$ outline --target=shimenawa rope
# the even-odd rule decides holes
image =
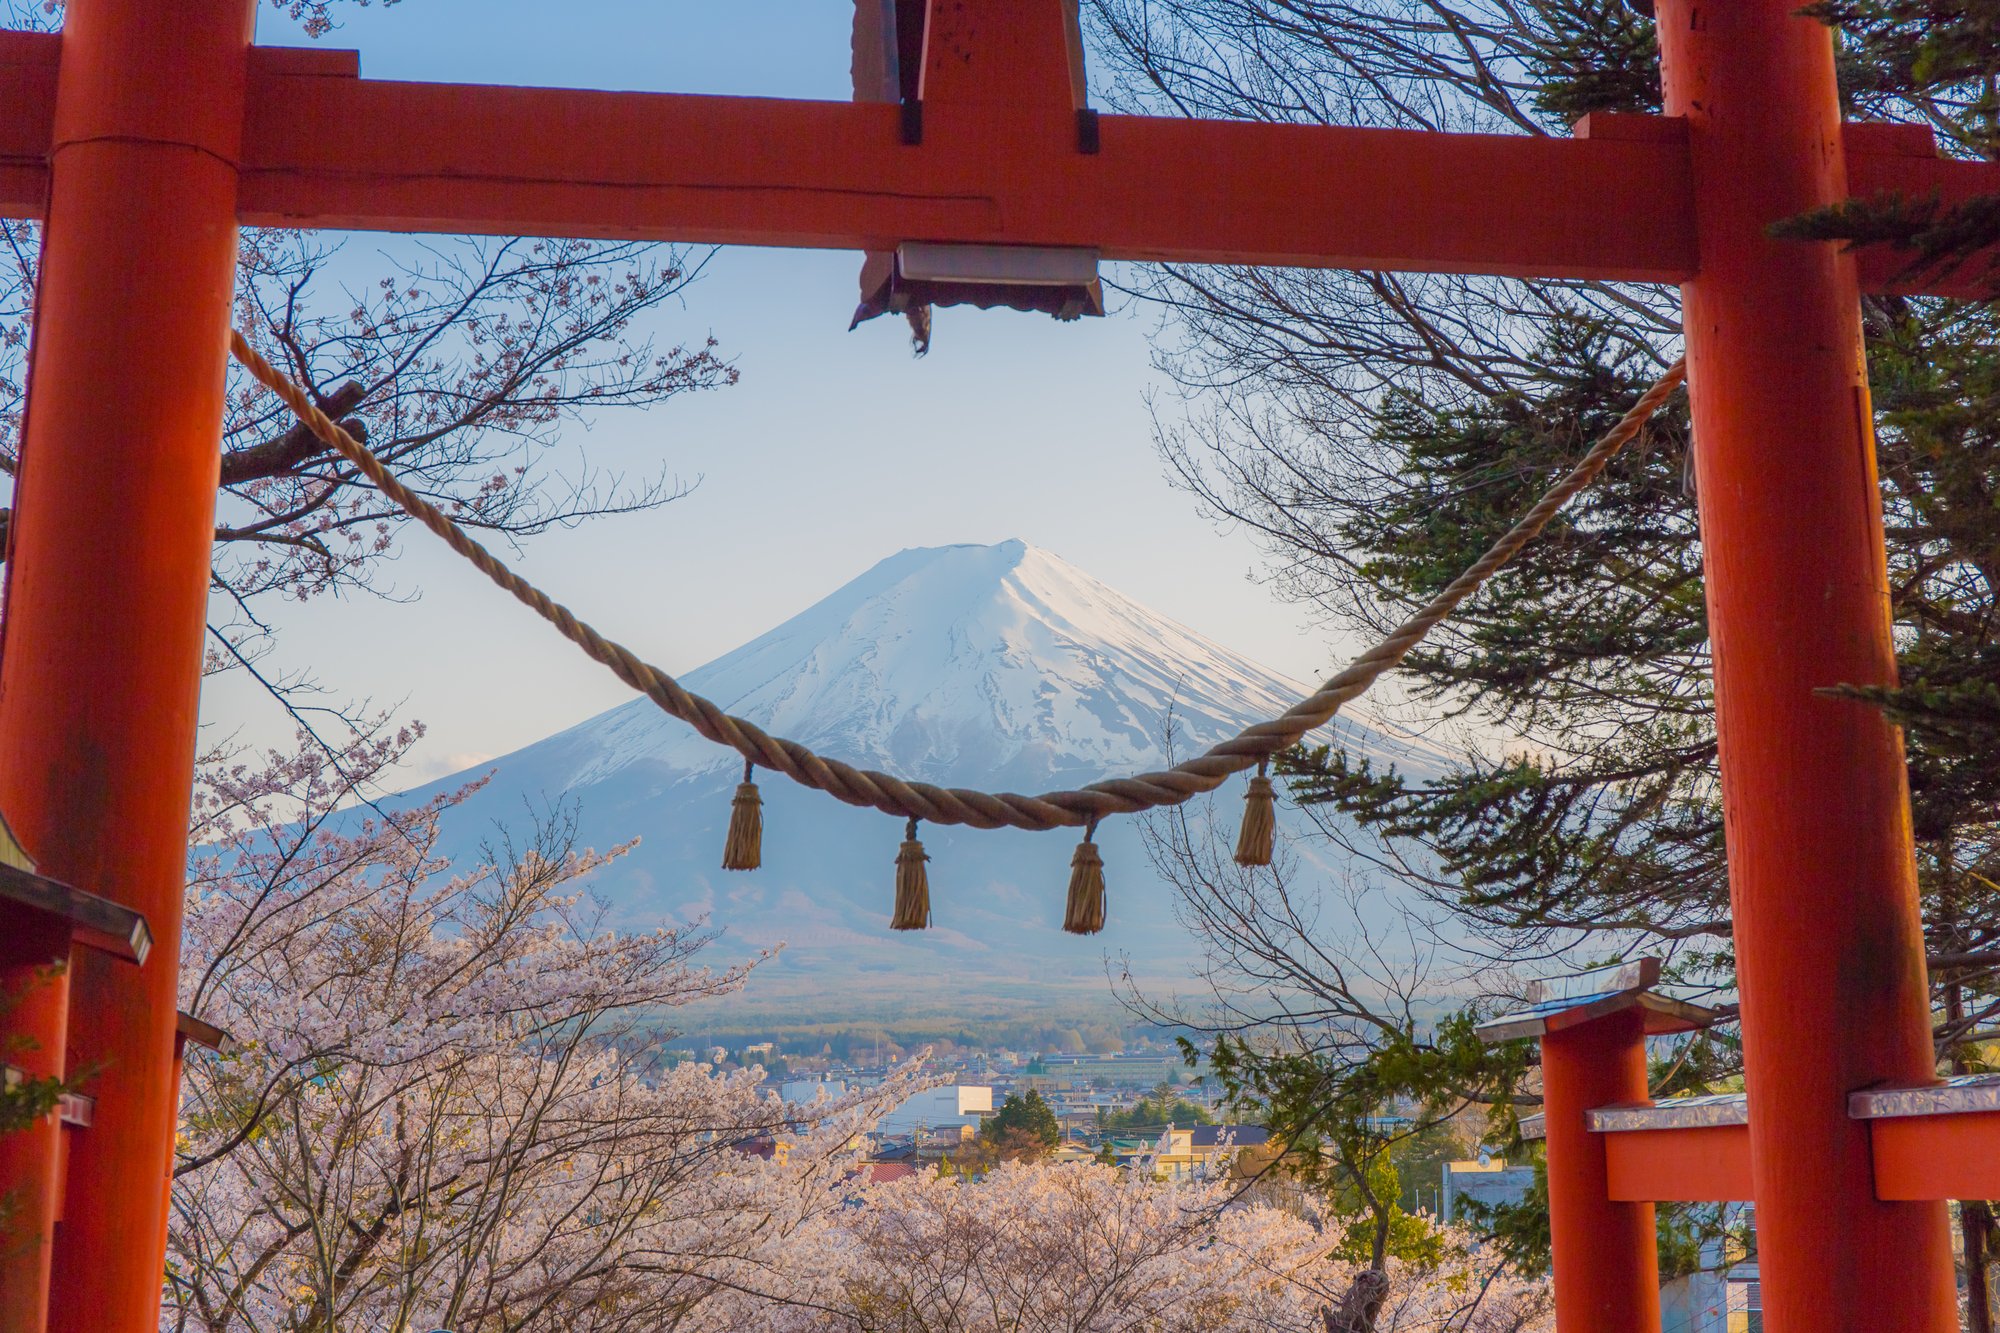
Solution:
[[[1614,455],[1639,432],[1685,377],[1684,361],[1676,361],[1564,477],[1475,563],[1409,619],[1292,708],[1172,768],[1032,796],[936,786],[845,764],[727,713],[574,616],[568,609],[509,569],[445,514],[398,480],[379,458],[324,413],[305,390],[270,365],[239,332],[231,332],[231,352],[254,377],[282,399],[310,429],[396,504],[628,685],[711,741],[736,749],[750,767],[766,767],[853,805],[870,807],[913,821],[907,845],[915,843],[914,821],[1035,830],[1091,826],[1104,817],[1175,805],[1215,789],[1234,774],[1262,765],[1324,723],[1403,659],[1429,632],[1541,531],[1562,505],[1596,478]]]

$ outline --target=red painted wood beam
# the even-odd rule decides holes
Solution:
[[[1687,155],[1671,145],[1103,116],[1100,153],[1090,156],[1051,136],[996,133],[992,108],[926,102],[922,146],[901,144],[897,109],[889,105],[277,78],[256,89],[246,128],[245,222],[397,230],[590,235],[735,244],[874,249],[913,239],[1096,247],[1115,258],[1677,280],[1692,266]]]
[[[912,239],[1095,246],[1109,257],[1681,281],[1693,266],[1686,145],[1653,136],[1577,140],[1103,116],[1100,154],[1084,155],[1058,134],[995,134],[992,106],[926,102],[924,145],[903,146],[893,105],[401,83],[331,77],[333,52],[294,53],[255,49],[244,138],[241,217],[247,224],[380,230],[549,234],[862,250]],[[0,80],[0,213],[31,217],[43,211],[57,37],[0,34],[0,60],[21,77]]]
[[[1610,1198],[1621,1201],[1655,1201],[1721,1202],[1751,1200],[1749,1126],[1732,1125],[1625,1131],[1601,1134],[1607,1163],[1607,1180]]]
[[[1915,124],[1849,123],[1843,136],[1850,196],[1859,200],[1895,195],[1918,202],[1935,196],[1941,205],[1954,206],[1981,195],[2000,194],[2000,165],[1939,158],[1929,128]],[[1878,245],[1857,251],[1860,282],[1865,291],[1893,291],[1976,298],[1991,297],[2000,286],[1989,269],[1996,256],[1985,254],[1972,258],[1957,271],[1914,277],[1908,273],[1908,255]]]
[[[1977,1114],[1943,1114],[1887,1118],[1868,1121],[1876,1198],[1888,1202],[2000,1198],[2000,1110]],[[1751,1199],[1749,1126],[1740,1123],[1653,1129],[1629,1129],[1598,1134],[1604,1146],[1609,1197],[1618,1201],[1743,1201]]]
[[[1100,154],[1070,152],[1059,137],[995,135],[990,107],[926,103],[924,145],[902,145],[896,108],[885,105],[352,81],[265,69],[254,74],[245,150],[243,219],[247,224],[568,235],[864,250],[911,239],[1093,246],[1114,258],[1682,282],[1694,269],[1692,189],[1684,126],[1653,117],[1654,134],[1571,139],[1102,116]],[[1953,201],[2000,191],[2000,166],[1913,154],[1914,139],[1872,126],[1849,126],[1856,195],[1892,190]],[[1867,254],[1862,268],[1872,287],[1888,286],[1903,264],[1891,254]],[[1978,284],[1952,277],[1923,284],[1939,294],[1979,294]],[[431,127],[412,141],[409,124]]]
[[[1935,197],[1943,205],[1956,205],[1981,195],[2000,194],[2000,165],[1940,158],[1933,132],[1924,124],[1885,122],[1848,122],[1843,126],[1842,145],[1847,164],[1851,198],[1868,199],[1894,195],[1917,201]],[[1988,275],[1989,255],[1976,256],[1956,272],[1908,274],[1908,255],[1882,247],[1867,247],[1857,253],[1861,285],[1867,291],[1894,291],[1980,298],[1993,295],[1996,284]],[[1574,132],[1581,138],[1619,138],[1659,143],[1686,152],[1688,143],[1687,123],[1679,117],[1597,112],[1579,121]]]
[[[1664,117],[1598,117],[1575,139],[1103,116],[1099,155],[1075,153],[1053,123],[1032,134],[993,135],[993,107],[928,102],[923,146],[903,146],[893,105],[361,81],[354,52],[254,48],[240,218],[254,225],[599,237],[862,250],[910,239],[1095,246],[1112,258],[1295,265],[1681,282],[1693,272],[1695,246],[1685,126]],[[0,32],[0,215],[38,217],[44,208],[57,36]],[[1916,127],[1851,126],[1847,132],[1854,194],[1894,191],[1952,201],[2000,191],[2000,166],[1937,159]],[[1861,265],[1871,288],[1898,286],[1899,258],[1870,252]],[[1977,283],[1952,276],[1923,283],[1930,292],[1974,294]]]
[[[1903,1201],[2000,1198],[2000,1111],[1979,1114],[1900,1117],[1870,1121],[1876,1196],[1883,1201]]]

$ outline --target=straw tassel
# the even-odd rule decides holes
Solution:
[[[1094,817],[1087,827],[1084,839],[1074,853],[1064,929],[1069,933],[1087,935],[1098,933],[1105,924],[1105,887],[1102,856],[1093,841],[1097,821]]]
[[[930,925],[929,892],[925,864],[929,858],[917,836],[918,820],[911,818],[896,861],[896,893],[891,928],[897,930],[927,929]]]
[[[1248,867],[1269,866],[1272,860],[1275,837],[1275,797],[1272,783],[1267,774],[1268,760],[1259,764],[1258,771],[1250,780],[1246,797],[1246,805],[1234,859],[1237,864]]]
[[[731,816],[721,868],[730,871],[744,871],[760,869],[762,828],[761,795],[753,779],[754,763],[746,759],[744,766],[744,776],[733,799]]]

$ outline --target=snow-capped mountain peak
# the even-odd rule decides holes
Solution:
[[[1171,733],[1175,753],[1187,755],[1295,702],[1304,688],[1145,608],[1044,549],[1009,540],[998,545],[915,548],[891,556],[779,627],[683,677],[685,686],[772,731],[847,761],[930,781],[1015,788],[1100,777],[1161,762]],[[595,740],[573,781],[598,781],[630,763],[652,761],[695,774],[737,763],[644,700],[636,700],[553,740]]]

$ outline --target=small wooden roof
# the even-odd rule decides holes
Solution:
[[[1475,1030],[1482,1040],[1489,1043],[1549,1035],[1635,1006],[1645,1011],[1645,1032],[1652,1036],[1710,1027],[1721,1016],[1720,1012],[1653,992],[1661,974],[1661,959],[1649,955],[1609,969],[1598,969],[1551,982],[1537,983],[1543,999],[1532,992],[1528,1008],[1500,1015],[1479,1025]]]

